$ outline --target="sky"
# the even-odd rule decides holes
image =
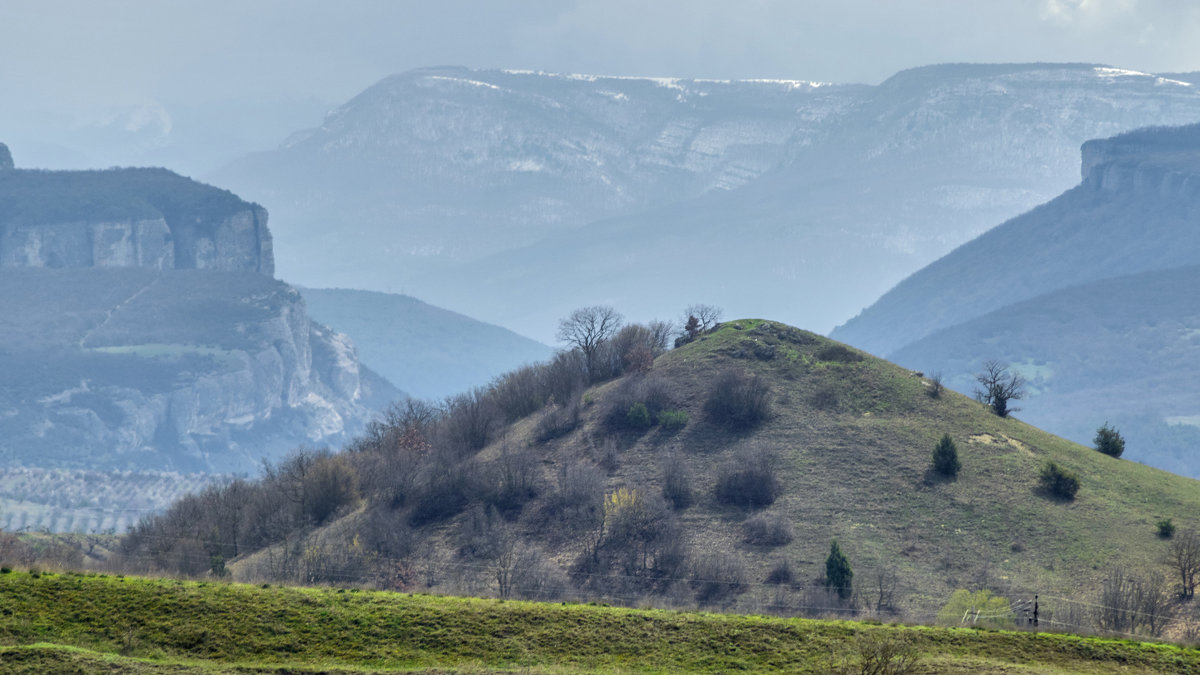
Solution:
[[[1200,70],[1200,3],[1179,0],[581,0],[203,0],[3,0],[0,11],[0,140],[12,146],[18,166],[112,165],[140,159],[185,160],[199,173],[244,152],[273,147],[291,132],[318,124],[324,113],[387,75],[432,64],[602,74],[721,78],[780,78],[876,84],[901,69],[936,63],[1053,61],[1094,62],[1153,72]]]

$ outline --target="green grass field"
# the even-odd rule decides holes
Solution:
[[[919,654],[918,672],[961,673],[1200,673],[1200,651],[1176,646],[1043,633],[938,628],[792,619],[410,595],[349,589],[268,587],[84,574],[11,572],[0,577],[0,669],[7,673],[76,672],[141,673],[212,672],[589,672],[837,672],[859,672],[865,645],[907,644]]]

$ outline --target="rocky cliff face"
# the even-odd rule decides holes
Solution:
[[[0,393],[0,457],[12,464],[92,468],[253,471],[264,458],[274,457],[298,445],[335,445],[362,431],[376,409],[400,393],[360,366],[353,346],[346,337],[311,321],[296,289],[257,274],[202,271],[9,269],[0,272],[6,293],[0,300],[0,357],[8,383]],[[46,297],[71,297],[70,307],[46,305]]]
[[[82,172],[0,171],[0,305],[0,372],[6,373],[0,392],[0,463],[102,469],[253,471],[262,462],[300,444],[336,445],[362,430],[374,412],[401,393],[360,365],[349,338],[310,321],[298,291],[273,279],[274,261],[266,210],[229,193],[156,168]]]
[[[1138,131],[1112,138],[1092,140],[1083,144],[1081,170],[1083,185],[1091,189],[1117,193],[1137,193],[1167,199],[1200,199],[1200,129],[1200,124],[1175,128],[1155,128]]]
[[[161,169],[122,169],[105,171],[55,172],[13,170],[0,173],[0,198],[7,202],[0,209],[0,267],[86,268],[91,267],[146,267],[156,269],[209,269],[225,271],[253,271],[272,278],[274,274],[274,252],[265,209],[219,189],[203,185]]]

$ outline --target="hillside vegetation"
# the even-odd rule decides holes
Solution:
[[[1186,531],[1200,512],[1200,483],[1112,458],[1041,431],[947,390],[933,397],[929,379],[808,332],[768,321],[740,319],[664,353],[652,327],[628,326],[588,360],[577,350],[500,378],[492,388],[465,393],[438,410],[410,402],[339,455],[305,451],[274,467],[261,482],[212,489],[141,525],[125,540],[126,563],[139,569],[306,583],[369,583],[388,588],[543,599],[601,599],[611,602],[846,617],[866,613],[931,622],[955,589],[989,590],[1011,601],[1015,619],[1040,595],[1042,618],[1075,630],[1106,624],[1098,614],[1102,587],[1116,572],[1152,585],[1170,621],[1119,630],[1187,634],[1192,603],[1168,603],[1163,558],[1170,544],[1157,535],[1156,523],[1167,518]],[[1050,462],[1078,478],[1078,492],[1068,501],[1046,492],[1039,476]],[[931,469],[932,449],[948,434],[956,445],[962,468],[952,480]],[[854,570],[853,582],[844,589],[826,583],[826,558],[835,539]]]
[[[0,664],[7,673],[80,672],[110,673],[275,672],[527,672],[727,672],[858,673],[892,653],[915,657],[920,668],[885,672],[994,673],[1200,673],[1200,651],[1180,647],[1050,634],[737,616],[423,596],[344,589],[259,588],[254,586],[75,574],[0,574]]]
[[[28,225],[132,219],[137,220],[163,218],[172,223],[189,216],[199,223],[198,213],[204,217],[203,225],[212,225],[225,217],[256,207],[229,191],[203,184],[161,168],[122,168],[97,171],[8,170],[0,174],[0,223],[6,227]]]

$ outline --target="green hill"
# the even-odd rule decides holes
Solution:
[[[1200,483],[1144,466],[1111,458],[1006,417],[949,390],[933,398],[927,378],[811,333],[768,321],[741,319],[657,357],[648,372],[629,373],[571,394],[569,353],[554,363],[510,374],[488,391],[458,398],[440,418],[402,412],[338,456],[302,455],[251,489],[182,502],[169,514],[141,526],[126,541],[127,562],[140,568],[205,573],[214,555],[228,562],[236,578],[323,582],[363,581],[386,587],[535,598],[589,598],[629,604],[716,607],[751,612],[846,616],[864,612],[930,622],[955,589],[987,589],[1020,603],[1041,595],[1042,610],[1068,626],[1090,626],[1103,580],[1118,569],[1140,577],[1159,570],[1168,543],[1157,537],[1155,523],[1168,517],[1185,530],[1200,512]],[[838,541],[855,571],[853,597],[839,598],[821,584],[831,540]],[[1057,499],[1042,490],[1038,475],[1049,461],[1078,474],[1080,488],[1072,501]],[[733,391],[766,405],[765,419],[714,413],[714,394]],[[930,471],[932,449],[947,433],[957,445],[962,469],[952,481]],[[1191,605],[1172,608],[1183,624]]]
[[[243,585],[74,574],[12,573],[1,575],[0,665],[6,673],[83,672],[107,673],[488,672],[781,672],[804,673],[864,672],[864,662],[894,647],[917,654],[921,669],[885,672],[994,673],[1200,673],[1200,651],[1170,646],[1042,633],[923,627],[621,609],[603,607],[435,597],[341,589],[261,588]]]

